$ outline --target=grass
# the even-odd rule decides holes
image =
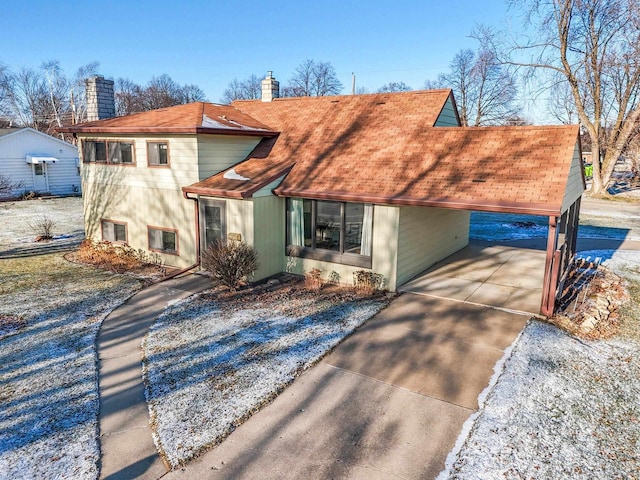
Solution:
[[[0,478],[96,478],[99,455],[97,432],[98,401],[95,338],[102,320],[109,312],[140,288],[140,282],[131,278],[68,262],[59,253],[0,260],[0,319],[4,319],[4,327],[0,330]]]

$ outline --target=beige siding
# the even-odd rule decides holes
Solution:
[[[448,99],[443,109],[435,123],[434,126],[439,127],[452,127],[460,126],[455,110],[454,105],[450,97]]]
[[[253,201],[250,199],[241,200],[237,199],[220,199],[225,201],[226,229],[227,235],[234,234],[240,234],[242,240],[250,245],[254,245],[254,230],[253,219],[254,215],[253,206]]]
[[[196,262],[195,214],[194,201],[185,199],[180,191],[163,189],[139,188],[113,183],[87,183],[83,192],[85,223],[87,237],[96,240],[101,240],[101,220],[106,219],[126,223],[128,242],[132,248],[148,250],[147,225],[178,230],[178,255],[159,254],[164,263],[171,266],[182,268],[192,265]]]
[[[385,287],[392,291],[396,290],[396,258],[398,247],[397,228],[398,230],[399,209],[396,207],[375,205],[374,210],[374,222],[372,247],[373,251],[371,271],[383,275],[385,282]],[[357,267],[309,259],[285,256],[285,271],[297,274],[303,274],[314,268],[320,269],[325,280],[337,275],[339,282],[345,284],[353,284],[353,272],[360,270],[370,270]]]
[[[283,271],[284,265],[285,241],[285,199],[271,195],[253,199],[254,230],[256,233],[254,237],[254,247],[258,252],[260,267],[255,276],[255,280],[259,280]]]
[[[121,185],[132,187],[174,190],[181,190],[182,187],[199,181],[197,159],[197,141],[195,135],[169,136],[153,136],[129,135],[125,136],[101,135],[92,136],[86,135],[82,138],[97,139],[107,139],[130,141],[134,142],[135,165],[83,164],[83,169],[96,171],[96,176],[83,177],[83,181],[97,181],[103,183],[112,183],[116,181]],[[147,140],[154,141],[167,140],[169,148],[169,167],[148,167],[147,162]]]
[[[582,162],[577,143],[573,157],[562,205],[562,212],[564,212],[583,194],[585,187],[583,182],[582,169]]]
[[[470,215],[468,211],[453,210],[421,207],[401,207],[398,235],[398,286],[403,284],[435,263],[445,258],[468,244]]]
[[[200,135],[198,138],[198,150],[199,180],[202,180],[220,172],[244,160],[246,157],[260,141],[262,137],[242,136]]]

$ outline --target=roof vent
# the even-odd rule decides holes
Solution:
[[[478,183],[485,183],[486,181],[486,179],[475,178],[471,180],[473,181],[471,182]]]

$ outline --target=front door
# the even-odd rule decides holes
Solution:
[[[45,192],[49,190],[47,176],[47,167],[46,163],[32,164],[33,170],[34,190],[37,192]]]
[[[200,199],[201,242],[202,250],[206,249],[210,245],[217,240],[224,239],[226,234],[225,215],[225,202],[223,201]]]

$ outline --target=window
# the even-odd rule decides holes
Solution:
[[[178,234],[176,230],[157,227],[148,227],[148,233],[149,249],[153,251],[178,255]]]
[[[127,243],[127,230],[126,223],[109,220],[102,220],[102,240],[117,243]]]
[[[148,142],[147,145],[148,165],[153,166],[169,166],[168,142]]]
[[[368,268],[371,264],[373,206],[369,204],[337,202],[288,198],[287,203],[287,235],[288,255],[305,257]]]
[[[122,164],[134,164],[134,150],[132,142],[110,140],[106,141],[96,140],[84,140],[82,149],[83,153],[83,159],[84,163],[98,162],[99,163]]]
[[[109,162],[112,163],[133,164],[133,144],[126,142],[108,142],[109,158]]]

